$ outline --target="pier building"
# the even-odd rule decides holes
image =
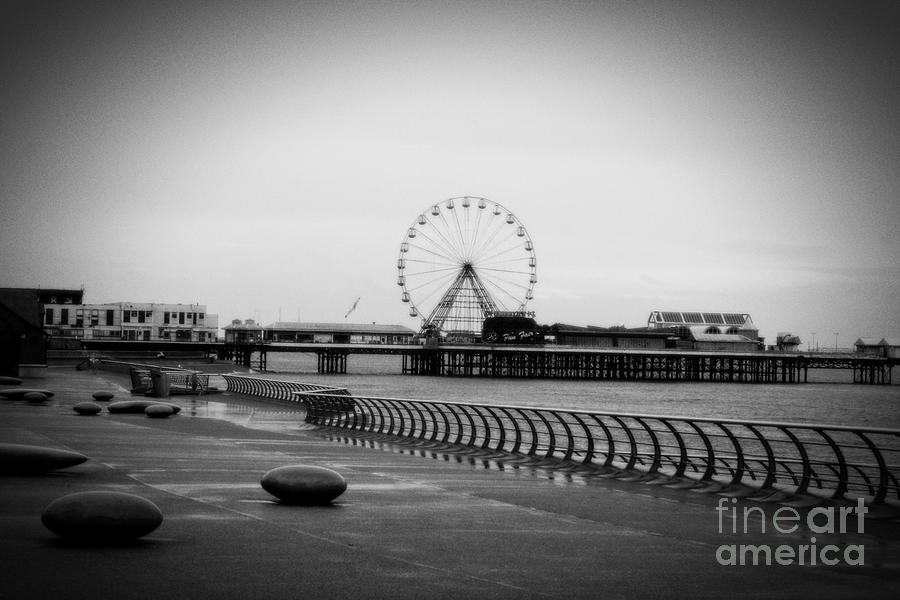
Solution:
[[[658,350],[677,347],[678,338],[674,329],[666,329],[650,330],[646,328],[634,329],[619,327],[578,326],[558,323],[548,327],[547,335],[552,337],[557,345],[587,348],[653,349]]]
[[[647,325],[648,329],[674,329],[680,338],[685,339],[690,338],[693,343],[693,349],[707,351],[735,351],[740,352],[764,349],[764,338],[759,338],[759,330],[754,324],[750,315],[745,313],[690,311],[666,311],[654,310],[649,315]]]
[[[226,343],[251,343],[255,342],[284,343],[362,344],[377,344],[392,345],[413,343],[415,331],[402,325],[378,324],[307,322],[277,322],[264,326],[256,324],[251,318],[243,322],[234,319],[231,325],[224,328]]]
[[[856,353],[861,354],[865,354],[894,359],[900,358],[900,338],[882,338],[879,340],[875,338],[865,337],[857,340],[854,344]]]
[[[799,351],[800,345],[802,342],[798,336],[788,332],[781,332],[777,334],[776,340],[776,344],[774,348],[770,347],[770,350],[773,350],[781,352],[794,352]]]

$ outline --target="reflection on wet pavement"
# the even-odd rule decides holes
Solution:
[[[183,403],[183,416],[220,419],[247,428],[278,433],[290,434],[303,430],[315,429],[315,426],[305,423],[305,410],[302,406],[268,403],[264,401],[252,400],[243,401],[240,397],[227,401],[215,401],[193,397]]]
[[[595,468],[590,469],[566,468],[558,463],[546,464],[538,458],[502,452],[448,444],[427,443],[420,440],[342,430],[312,425],[305,422],[305,408],[301,405],[294,406],[235,396],[223,401],[208,400],[202,397],[193,397],[183,402],[182,416],[220,419],[246,428],[290,435],[302,431],[307,432],[317,430],[322,438],[339,443],[370,448],[389,452],[464,464],[480,469],[518,472],[532,476],[564,483],[586,484],[588,476],[597,474]]]

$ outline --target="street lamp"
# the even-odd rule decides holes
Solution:
[[[838,350],[838,340],[839,332],[834,332],[835,340],[835,352],[839,351]]]
[[[812,332],[810,333],[811,337],[811,340],[809,344],[808,343],[809,349],[811,352],[815,346],[815,338],[816,332]]]

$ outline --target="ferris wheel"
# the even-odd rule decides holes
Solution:
[[[532,242],[523,224],[506,208],[485,198],[465,196],[452,198],[430,207],[416,218],[405,233],[397,262],[398,284],[402,289],[401,300],[409,305],[409,316],[422,318],[422,329],[435,329],[447,333],[480,335],[483,321],[487,317],[506,312],[523,313],[528,301],[532,299],[536,276],[536,259]]]

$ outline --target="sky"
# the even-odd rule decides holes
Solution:
[[[467,195],[489,198],[514,212],[534,242],[538,280],[529,306],[540,323],[645,326],[651,310],[748,312],[770,344],[781,331],[795,333],[807,344],[850,346],[859,337],[900,337],[900,4],[893,2],[467,2],[160,2],[38,0],[0,3],[0,287],[85,287],[85,302],[201,303],[225,325],[236,319],[402,324],[418,328],[400,299],[396,270],[399,247],[416,215],[449,198]]]

